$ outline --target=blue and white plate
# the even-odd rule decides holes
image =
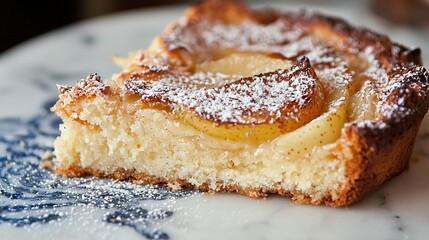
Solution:
[[[236,194],[209,194],[188,190],[177,192],[154,186],[90,178],[70,179],[59,177],[40,167],[41,160],[52,150],[52,142],[58,134],[59,119],[49,111],[57,97],[55,84],[70,84],[92,72],[97,72],[106,78],[120,70],[109,60],[113,54],[126,55],[130,51],[144,47],[170,22],[178,18],[184,6],[133,11],[83,22],[55,31],[30,41],[0,55],[0,239],[238,239],[426,239],[429,234],[429,147],[429,121],[425,119],[418,137],[409,169],[360,202],[348,208],[330,208],[322,206],[295,205],[286,198],[275,196],[257,200]],[[328,1],[324,7],[312,5],[306,7],[341,16],[358,25],[363,25],[390,35],[393,39],[408,45],[426,47],[424,57],[428,62],[427,33],[403,28],[388,28],[380,24],[375,17],[365,13],[363,3]],[[295,9],[301,6],[284,3],[266,4],[285,9]]]

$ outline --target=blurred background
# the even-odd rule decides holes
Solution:
[[[187,4],[197,2],[197,0],[64,0],[60,1],[56,0],[43,0],[33,1],[11,0],[0,0],[0,53],[26,40],[38,35],[74,22],[106,14],[133,9],[175,4]],[[368,10],[376,14],[388,24],[395,25],[402,25],[429,30],[429,0],[363,0],[368,6]],[[308,0],[298,1],[301,2],[315,2],[319,3],[328,2],[343,2],[348,0],[320,0],[314,1]],[[257,1],[248,0],[244,2],[263,2],[263,0]],[[291,0],[284,0],[281,2],[299,2]]]
[[[173,4],[198,2],[195,0],[38,0],[34,1],[12,0],[0,0],[0,53],[17,44],[35,36],[71,23],[94,17],[111,13],[133,9]]]

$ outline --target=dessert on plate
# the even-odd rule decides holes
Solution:
[[[136,180],[143,183],[163,184],[175,189],[186,187],[210,191],[236,192],[253,197],[263,197],[270,193],[288,196],[296,203],[325,204],[331,206],[347,206],[358,200],[404,170],[408,164],[419,125],[428,108],[428,73],[422,66],[419,49],[409,49],[367,29],[354,27],[340,19],[315,13],[278,11],[270,9],[252,10],[243,4],[231,1],[206,1],[189,8],[180,19],[170,25],[145,49],[133,53],[127,58],[114,58],[124,69],[108,81],[93,73],[73,86],[59,86],[59,99],[52,110],[62,118],[61,134],[55,142],[55,173],[72,177],[88,175],[118,179]]]

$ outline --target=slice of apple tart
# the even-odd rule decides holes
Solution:
[[[126,58],[115,58],[116,62],[123,66],[123,71],[104,82],[98,74],[92,74],[72,87],[59,85],[60,99],[52,109],[62,118],[61,135],[55,142],[55,172],[70,177],[89,175],[192,188],[211,191],[233,191],[253,197],[259,197],[274,193],[291,197],[294,202],[340,206],[350,205],[400,172],[407,166],[419,125],[428,108],[428,73],[421,65],[419,50],[411,50],[392,42],[388,38],[365,29],[353,27],[341,20],[316,14],[282,12],[271,10],[251,10],[239,3],[226,1],[206,1],[187,10],[181,19],[171,25],[155,39],[148,49],[139,51]]]

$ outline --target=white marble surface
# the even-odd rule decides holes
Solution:
[[[330,208],[322,206],[295,205],[286,198],[271,196],[266,199],[255,200],[235,194],[216,194],[212,195],[196,194],[188,197],[158,201],[144,201],[140,205],[147,209],[165,208],[172,211],[173,215],[167,219],[156,222],[156,228],[168,234],[171,239],[427,239],[429,235],[429,147],[429,139],[423,135],[429,131],[429,120],[425,118],[413,155],[419,161],[411,163],[409,169],[360,202],[348,208]],[[92,72],[97,72],[105,78],[120,70],[109,60],[112,54],[126,55],[129,51],[147,46],[151,39],[162,30],[166,24],[176,19],[184,8],[180,6],[128,12],[79,23],[47,34],[27,42],[0,55],[0,119],[11,117],[29,118],[39,113],[42,104],[56,96],[56,84],[70,84]],[[131,228],[107,224],[101,221],[105,210],[88,207],[69,207],[62,210],[66,212],[68,217],[48,224],[35,224],[25,227],[16,227],[0,220],[0,239],[145,239]],[[355,23],[388,34],[391,38],[408,46],[419,46],[423,48],[424,58],[429,63],[428,33],[404,28],[394,28],[384,25],[373,16],[365,11],[362,4],[337,2],[330,6],[308,5],[307,8],[335,14]],[[302,8],[298,4],[274,3],[268,5],[286,9]],[[0,205],[17,203],[0,196]],[[0,147],[0,157],[6,151]]]

